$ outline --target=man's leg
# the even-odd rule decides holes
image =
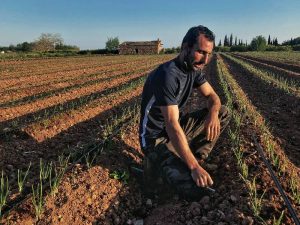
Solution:
[[[212,150],[217,141],[219,137],[218,135],[213,141],[206,140],[206,131],[204,126],[205,120],[208,115],[208,109],[203,109],[188,114],[183,117],[180,121],[182,127],[187,137],[190,147],[196,158],[200,159],[206,159]],[[221,129],[220,133],[222,133],[230,121],[231,115],[229,111],[226,107],[222,105],[219,114]]]
[[[209,194],[209,191],[205,188],[198,187],[192,178],[190,169],[187,166],[179,157],[176,152],[172,144],[169,142],[165,144],[162,144],[156,147],[157,152],[159,152],[158,158],[160,158],[160,166],[163,178],[181,195],[186,198],[191,199],[195,199],[200,198],[204,195]],[[217,136],[212,142],[206,140],[206,133],[204,125],[205,120],[208,114],[208,109],[204,109],[185,115],[180,121],[182,127],[186,135],[192,151],[198,159],[206,159],[216,142],[218,138]],[[222,105],[219,115],[221,126],[221,133],[228,124],[230,119],[230,115],[226,107]]]
[[[206,195],[210,192],[205,188],[201,188],[196,185],[191,176],[191,172],[187,166],[179,157],[170,141],[167,143],[164,141],[154,145],[152,149],[148,151],[144,161],[144,167],[148,172],[145,171],[145,176],[148,181],[148,187],[152,186],[151,183],[155,185],[155,181],[151,181],[151,177],[155,179],[160,176],[162,176],[166,182],[170,185],[182,196],[189,199],[195,199],[204,195]],[[211,151],[218,138],[217,136],[213,141],[206,141],[206,134],[204,126],[204,122],[208,114],[208,109],[204,109],[185,115],[180,121],[182,127],[186,135],[191,148],[197,159],[200,155],[204,160]],[[221,130],[222,132],[229,122],[230,116],[226,107],[222,106],[219,115],[221,126]]]

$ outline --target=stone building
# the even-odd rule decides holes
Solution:
[[[159,54],[163,49],[163,45],[159,39],[155,41],[147,41],[129,42],[123,42],[123,43],[119,45],[119,54]]]

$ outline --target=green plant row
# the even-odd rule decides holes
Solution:
[[[255,109],[256,108],[252,105],[234,79],[229,73],[225,67],[224,63],[220,60],[218,66],[222,69],[222,73],[224,78],[226,78],[226,81],[233,91],[239,104],[243,109],[244,112],[247,112],[247,116],[253,121],[257,129],[259,134],[261,134],[261,140],[266,150],[267,155],[276,171],[279,176],[285,174],[287,179],[290,184],[290,189],[285,191],[290,192],[293,200],[294,200],[295,204],[299,204],[300,200],[299,177],[297,176],[296,169],[291,171],[287,171],[288,164],[291,168],[293,166],[288,160],[284,154],[278,154],[278,150],[279,148],[274,140],[274,138],[271,134],[268,127],[267,127],[263,118]]]
[[[283,78],[274,74],[270,72],[268,73],[263,71],[256,68],[250,64],[245,62],[230,55],[226,54],[222,54],[224,57],[231,60],[239,65],[247,71],[252,74],[260,78],[265,82],[269,84],[271,84],[287,93],[293,95],[297,97],[300,97],[300,90],[296,83],[292,80],[286,79],[288,78]]]

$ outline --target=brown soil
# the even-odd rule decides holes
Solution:
[[[69,71],[86,68],[87,69],[99,66],[111,65],[119,63],[138,60],[142,58],[141,56],[130,57],[118,56],[120,57],[112,56],[103,57],[101,56],[91,56],[89,57],[71,57],[61,58],[63,57],[47,59],[23,60],[17,61],[11,60],[7,60],[0,62],[2,70],[0,72],[1,76],[0,80],[11,79],[31,76],[32,75],[42,75],[46,73],[64,71],[68,72]],[[151,58],[151,56],[146,56],[146,58]]]
[[[73,170],[65,175],[56,196],[46,196],[44,210],[40,220],[35,224],[133,224],[139,220],[143,219],[145,224],[191,224],[261,224],[252,214],[248,192],[245,183],[241,180],[229,139],[226,132],[222,134],[211,156],[203,166],[209,171],[213,178],[216,192],[213,196],[203,198],[198,202],[188,202],[173,196],[170,187],[164,187],[163,191],[150,201],[144,195],[135,177],[130,177],[128,184],[110,178],[109,174],[116,170],[127,171],[128,165],[133,162],[140,165],[143,156],[139,148],[138,139],[138,120],[125,126],[122,135],[117,135],[111,140],[110,147],[105,149],[97,159],[93,167],[89,169],[82,163],[77,163]],[[56,160],[58,154],[67,148],[74,149],[89,143],[96,143],[101,137],[101,126],[107,118],[111,118],[115,115],[121,113],[123,108],[140,101],[131,91],[124,99],[122,103],[116,99],[111,99],[110,105],[114,108],[101,112],[96,116],[75,124],[57,135],[40,143],[21,133],[10,134],[5,140],[1,138],[0,147],[7,152],[14,152],[3,163],[6,173],[15,173],[16,169],[26,167],[31,160],[37,165],[39,156],[49,160]],[[268,224],[272,223],[273,216],[279,217],[282,210],[288,215],[287,211],[283,207],[283,203],[251,141],[251,135],[256,129],[253,123],[249,118],[245,118],[242,125],[241,134],[243,138],[242,146],[249,169],[249,175],[252,179],[256,175],[258,193],[262,194],[263,190],[266,190],[264,205],[261,216],[267,220]],[[10,211],[3,219],[4,224],[31,224],[35,222],[34,210],[30,199],[29,199]],[[223,95],[218,81],[215,76],[216,72],[216,63],[214,59],[207,71],[208,80],[213,84],[219,95]],[[196,109],[205,102],[195,93],[191,99],[187,110]],[[293,224],[289,216],[285,216],[283,224]],[[208,168],[206,163],[215,164],[217,168]],[[30,176],[31,182],[35,182],[34,176]],[[23,154],[30,150],[31,154]],[[6,167],[8,163],[14,166]]]
[[[106,89],[111,88],[122,83],[126,82],[130,80],[144,75],[148,72],[150,68],[154,68],[151,66],[144,70],[144,72],[136,73],[131,74],[125,77],[118,77],[108,82],[97,84],[99,83],[93,84],[87,87],[80,87],[74,90],[49,97],[50,98],[41,99],[38,101],[34,101],[24,105],[20,105],[1,110],[0,122],[11,120],[17,117],[20,117],[24,115],[32,113],[63,103],[86,96],[96,92],[100,92]]]
[[[126,62],[116,63],[107,63],[103,65],[98,66],[94,66],[92,65],[86,68],[85,67],[77,69],[60,70],[55,72],[45,72],[41,74],[31,74],[26,76],[15,78],[11,78],[3,80],[1,82],[0,88],[4,88],[8,90],[18,87],[22,88],[26,87],[30,87],[30,85],[40,84],[44,82],[45,83],[54,82],[58,79],[75,78],[83,74],[87,74],[96,73],[103,70],[108,69],[109,69],[114,66],[124,66],[122,65],[128,63],[128,61],[124,61]],[[135,62],[137,63],[141,62],[145,62],[146,61],[140,59]]]
[[[64,76],[63,79],[57,79],[54,81],[48,81],[44,84],[44,82],[40,82],[35,86],[30,86],[22,88],[20,87],[16,90],[10,90],[5,92],[1,94],[0,106],[5,107],[13,105],[17,105],[31,101],[35,101],[40,98],[44,98],[52,95],[61,93],[62,92],[66,92],[71,89],[80,88],[80,87],[95,83],[98,81],[104,81],[110,77],[118,76],[124,73],[132,72],[135,70],[140,70],[149,67],[150,63],[156,64],[160,62],[159,60],[153,61],[147,63],[144,67],[137,68],[135,63],[118,64],[113,66],[113,69],[111,66],[100,70],[102,72],[92,73],[88,73],[84,69],[83,72],[79,70],[78,76],[71,75],[69,79],[64,79],[68,76]]]

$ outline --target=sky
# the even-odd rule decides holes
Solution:
[[[180,46],[182,39],[190,27],[200,25],[206,26],[216,34],[216,43],[224,39],[225,34],[236,36],[244,41],[250,42],[252,38],[259,35],[277,37],[279,42],[300,36],[300,0],[205,0],[184,0],[155,0],[149,1],[141,0],[36,0],[0,0],[0,46],[34,41],[43,33],[60,33],[66,44],[76,45],[82,49],[92,49],[105,48],[105,43],[109,37],[118,37],[120,41],[147,41],[161,39],[165,47]]]

